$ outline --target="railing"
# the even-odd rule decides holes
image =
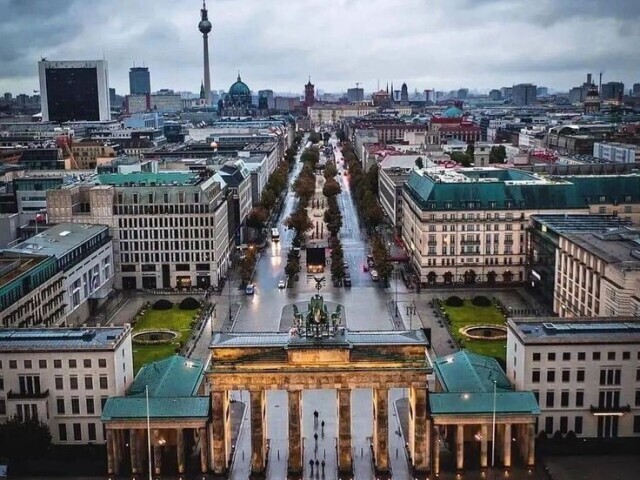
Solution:
[[[591,413],[596,414],[605,415],[609,414],[613,415],[626,413],[631,411],[631,408],[629,404],[625,405],[619,406],[597,406],[591,405],[590,408]]]
[[[49,389],[41,392],[15,392],[11,390],[8,392],[7,397],[9,399],[41,399],[49,397]]]

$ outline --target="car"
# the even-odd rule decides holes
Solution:
[[[346,277],[345,275],[343,282],[345,287],[351,287],[352,281],[351,283],[351,278],[348,274]]]
[[[278,289],[282,289],[286,288],[286,284],[285,280],[279,280],[278,285]]]
[[[349,267],[348,263],[347,262],[343,262],[342,266],[343,266],[344,269],[348,269]]]
[[[245,294],[248,295],[254,295],[255,291],[255,285],[253,284],[248,284],[245,288]]]
[[[377,271],[375,270],[371,270],[370,273],[372,281],[374,281],[374,282],[379,280],[379,275]]]
[[[368,272],[369,270],[369,266],[367,264],[363,264],[363,270],[364,272]]]

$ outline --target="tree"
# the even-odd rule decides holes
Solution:
[[[418,157],[417,159],[416,157],[415,163],[416,167],[421,170],[424,168],[424,163],[422,157]]]
[[[345,272],[343,264],[344,260],[344,254],[341,242],[338,237],[331,237],[334,239],[330,242],[331,254],[331,271],[332,279],[336,280],[340,280],[344,278]]]
[[[309,134],[308,140],[314,144],[319,143],[322,139],[320,133],[313,131]]]
[[[338,139],[340,142],[344,142],[346,140],[346,136],[344,132],[341,130],[337,130],[336,133],[336,135]]]
[[[506,149],[503,144],[498,146],[493,146],[490,151],[489,159],[489,163],[493,164],[494,163],[504,163],[507,155],[506,153]]]
[[[19,420],[17,417],[13,417],[4,423],[0,425],[0,451],[3,457],[8,458],[10,463],[20,463],[24,461],[33,461],[43,456],[51,445],[51,436],[48,425],[36,419],[24,421]]]
[[[300,204],[297,209],[284,221],[285,226],[292,229],[296,232],[296,237],[300,243],[305,233],[313,228],[313,223],[310,219],[306,209]]]
[[[367,184],[367,188],[376,196],[378,195],[378,185],[379,167],[376,163],[366,172],[365,176]]]
[[[253,208],[249,213],[247,219],[247,227],[251,228],[260,229],[265,228],[267,221],[269,217],[269,211],[262,206],[258,206]]]
[[[314,176],[311,177],[301,174],[295,182],[293,187],[294,191],[299,198],[304,198],[307,202],[314,195],[315,191],[316,181]]]
[[[261,198],[261,203],[262,207],[269,211],[272,209],[276,202],[277,198],[276,194],[270,189],[266,188],[263,192]]]
[[[330,133],[325,131],[323,135],[323,139],[326,144],[330,139],[331,137],[331,135]]]
[[[246,252],[244,257],[241,260],[239,265],[240,269],[241,279],[243,284],[247,284],[251,279],[257,260],[257,254],[255,248],[249,248]]]
[[[341,193],[341,188],[337,181],[333,178],[326,179],[323,189],[323,195],[326,197],[332,197],[336,196]]]
[[[383,239],[379,235],[375,235],[372,240],[372,253],[374,261],[374,266],[382,280],[387,281],[391,274],[394,268],[390,260],[388,248]]]
[[[301,162],[310,164],[312,168],[318,163],[320,158],[319,151],[316,147],[312,147],[305,149],[300,158]]]
[[[332,162],[326,164],[323,174],[326,179],[335,177],[336,176],[338,172],[336,167],[334,163]]]
[[[460,152],[453,152],[450,154],[450,158],[454,161],[460,164],[464,167],[468,167],[472,164],[471,163],[468,156],[467,157],[466,153]]]
[[[466,152],[467,157],[472,161],[473,161],[474,155],[475,147],[473,142],[469,142],[467,145]]]
[[[284,270],[286,275],[291,279],[293,279],[300,269],[299,258],[291,251],[288,256],[286,265]]]

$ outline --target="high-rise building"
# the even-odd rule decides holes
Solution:
[[[132,67],[129,72],[130,95],[147,94],[151,93],[150,79],[150,75],[148,67]]]
[[[498,101],[502,99],[502,96],[500,90],[494,89],[492,89],[489,93],[489,99],[493,101]]]
[[[640,96],[640,83],[634,83],[632,89],[632,95],[635,97]],[[6,94],[5,95],[6,97]]]
[[[208,18],[208,13],[205,0],[203,0],[203,7],[201,10],[201,20],[198,25],[198,29],[203,35],[203,52],[204,74],[204,87],[206,95],[206,104],[211,106],[211,90],[210,71],[209,60],[208,35],[212,29],[212,25]]]
[[[601,100],[621,100],[624,94],[624,83],[620,82],[609,82],[602,85],[600,94]]]
[[[409,101],[408,90],[406,83],[403,83],[401,87],[400,100],[402,102],[407,102]]]
[[[110,121],[110,104],[107,65],[106,60],[90,61],[51,61],[43,60],[38,63],[41,98],[42,121],[66,122],[71,121]]]
[[[548,96],[548,88],[546,87],[537,87],[537,96]]]
[[[535,103],[537,99],[537,86],[532,84],[519,84],[513,86],[513,101],[515,105],[520,106],[525,106],[530,105]]]
[[[267,108],[272,111],[275,107],[275,98],[273,90],[269,89],[265,89],[267,90],[259,90],[258,93],[259,98],[261,97],[266,99]]]
[[[356,88],[349,88],[347,91],[347,100],[351,103],[360,102],[364,100],[364,89],[358,87]]]
[[[465,88],[458,89],[456,97],[459,99],[464,100],[468,98],[469,89]]]

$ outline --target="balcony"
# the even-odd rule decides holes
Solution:
[[[591,405],[590,408],[591,413],[595,416],[622,416],[626,413],[630,412],[631,408],[629,404],[622,406],[597,406]]]
[[[464,240],[464,239],[460,241],[461,246],[462,245],[479,245],[481,244],[481,240]]]
[[[34,392],[15,392],[12,390],[9,391],[7,395],[7,399],[12,400],[19,400],[30,399],[30,400],[47,398],[49,395],[49,389],[38,393]]]

